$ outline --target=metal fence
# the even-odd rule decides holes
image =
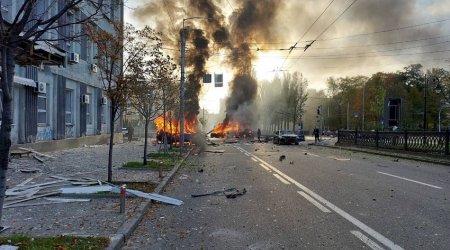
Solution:
[[[383,149],[388,149],[412,151],[418,152],[433,153],[449,155],[450,132],[448,129],[443,132],[408,131],[393,132],[377,131],[340,130],[338,132],[338,144],[345,145],[356,145],[364,147],[371,147]]]

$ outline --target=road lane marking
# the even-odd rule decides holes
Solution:
[[[265,169],[265,170],[270,171],[271,171],[268,167],[261,163],[259,165]]]
[[[338,207],[328,201],[305,186],[296,181],[279,170],[271,165],[260,158],[256,156],[254,157],[284,178],[295,185],[314,198],[320,202],[324,204],[333,211],[340,215],[342,217],[347,220],[378,241],[383,244],[387,247],[391,249],[399,250],[403,248],[393,242],[381,234],[377,232],[362,222],[352,216]]]
[[[281,176],[277,174],[272,174],[283,183],[286,184],[290,184],[290,182],[289,182],[281,177]]]
[[[255,162],[259,161],[253,157],[250,158]]]
[[[437,186],[421,182],[406,178],[390,174],[382,172],[377,171],[378,173],[393,177],[409,181],[420,184],[428,186],[434,188],[438,189],[442,189],[442,187]]]
[[[305,193],[301,191],[296,191],[307,200],[310,202],[323,212],[327,213],[331,213],[331,211],[315,200],[311,197]]]
[[[384,250],[384,248],[383,248],[373,241],[359,231],[350,231],[352,234],[358,238],[364,243],[372,249],[375,250]]]
[[[251,156],[247,153],[245,153],[246,156]]]

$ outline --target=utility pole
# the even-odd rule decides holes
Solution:
[[[347,130],[349,130],[349,101],[347,104]]]
[[[362,110],[362,123],[361,130],[364,131],[365,123],[365,83],[363,83],[363,95]]]
[[[181,42],[181,74],[180,95],[180,115],[179,113],[180,119],[180,153],[181,155],[183,150],[184,144],[184,109],[185,103],[184,105],[185,87],[185,58],[186,36],[186,31],[185,26],[184,24],[186,20],[197,19],[210,19],[206,17],[200,17],[196,16],[198,17],[191,17],[183,19],[182,23]]]
[[[184,145],[184,106],[185,84],[185,55],[186,35],[186,31],[184,25],[184,21],[187,19],[183,19],[183,25],[181,35],[181,74],[180,95],[180,115],[179,113],[180,119],[180,142],[179,140],[180,146],[180,154],[182,154]]]
[[[424,111],[423,124],[423,128],[425,132],[427,129],[427,99],[428,83],[426,73],[425,75],[425,80],[424,97]]]

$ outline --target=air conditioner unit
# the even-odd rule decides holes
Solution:
[[[47,85],[45,82],[36,82],[36,87],[35,91],[39,93],[46,93],[46,89]]]
[[[72,53],[74,52],[70,53],[69,62],[72,63],[79,63],[79,54],[77,53]]]
[[[100,101],[100,104],[103,105],[107,105],[107,97],[103,96]]]
[[[98,72],[98,65],[96,64],[91,64],[90,67],[91,72],[96,73]]]
[[[81,103],[84,104],[89,104],[90,102],[90,96],[86,94],[82,94],[81,97]]]

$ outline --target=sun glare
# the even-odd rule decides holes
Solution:
[[[280,73],[282,69],[280,69],[283,63],[283,59],[276,53],[267,53],[261,52],[257,55],[259,56],[256,62],[253,66],[253,69],[255,73],[258,80],[270,80],[274,78],[276,74]]]

